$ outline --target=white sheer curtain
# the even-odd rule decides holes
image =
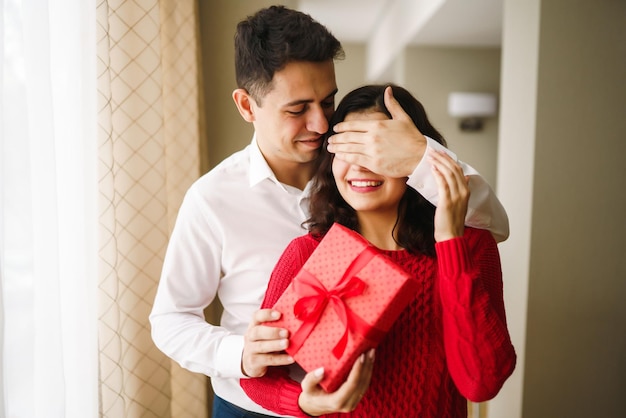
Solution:
[[[98,415],[97,318],[96,311],[97,267],[97,164],[95,46],[95,2],[80,0],[0,0],[0,151],[1,177],[0,200],[0,283],[2,295],[1,339],[2,373],[0,381],[3,397],[0,412],[1,417],[92,417]]]
[[[153,300],[168,234],[185,190],[198,177],[200,122],[197,3],[193,0],[0,0],[0,418],[45,417],[201,417],[207,415],[207,377],[182,370],[157,350],[150,338],[148,315]]]

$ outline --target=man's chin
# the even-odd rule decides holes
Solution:
[[[304,163],[308,163],[316,160],[319,156],[321,151],[321,147],[317,147],[319,148],[312,148],[299,153],[300,157],[300,162]]]

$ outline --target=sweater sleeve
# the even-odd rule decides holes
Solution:
[[[516,356],[507,327],[503,298],[503,289],[501,268],[499,255],[494,238],[484,230],[466,228],[465,236],[441,242],[436,244],[440,277],[439,290],[443,311],[444,342],[449,371],[459,391],[468,399],[475,402],[482,402],[494,397],[515,368]]]
[[[309,417],[299,408],[298,401],[302,389],[299,383],[289,377],[289,367],[269,367],[264,377],[256,378],[240,379],[240,385],[250,399],[265,408],[281,415],[287,415],[297,417]],[[286,249],[273,270],[262,306],[262,308],[272,307],[286,289],[316,246],[316,241],[310,235],[293,240]]]

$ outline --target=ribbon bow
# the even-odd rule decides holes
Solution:
[[[368,324],[348,307],[345,300],[362,294],[367,286],[365,282],[356,276],[362,269],[377,253],[373,247],[369,246],[355,258],[341,278],[334,287],[328,289],[311,273],[302,269],[293,283],[295,292],[300,296],[294,306],[294,315],[303,322],[300,327],[291,337],[291,348],[296,352],[300,349],[306,339],[318,323],[329,303],[337,314],[343,327],[343,335],[332,350],[334,356],[339,359],[343,354],[347,345],[349,332],[355,332],[367,338],[376,338],[374,334],[383,332]]]

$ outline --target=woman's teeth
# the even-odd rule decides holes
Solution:
[[[349,183],[354,187],[376,187],[381,185],[383,181],[350,181]]]

